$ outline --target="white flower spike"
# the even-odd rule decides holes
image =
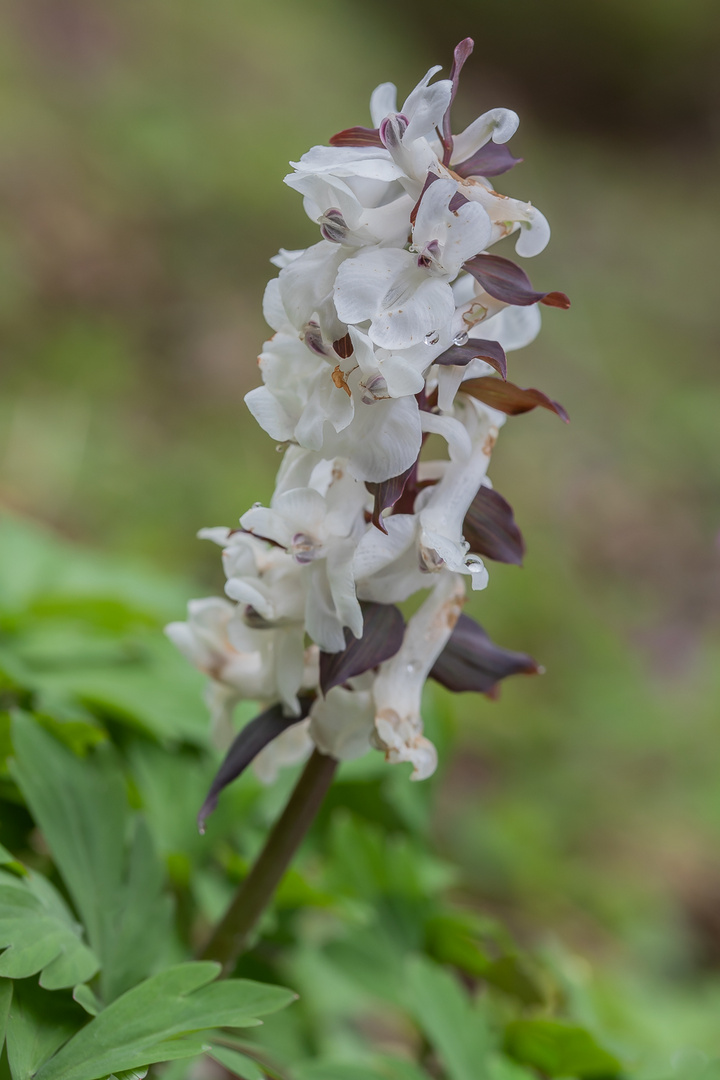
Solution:
[[[474,691],[493,696],[502,677],[539,670],[531,657],[495,646],[480,625],[461,614],[468,578],[474,590],[488,585],[487,559],[520,565],[525,546],[511,509],[486,478],[492,450],[504,419],[540,406],[567,420],[563,408],[540,391],[507,382],[507,353],[528,344],[540,330],[539,305],[569,307],[563,292],[536,292],[521,267],[488,249],[515,232],[518,255],[538,254],[550,239],[547,221],[531,204],[499,194],[491,182],[519,162],[506,145],[520,122],[513,111],[494,107],[454,136],[449,112],[473,41],[465,39],[456,49],[449,79],[437,79],[438,67],[431,68],[398,109],[395,85],[384,82],[371,96],[372,128],[350,127],[304,155],[286,179],[319,229],[318,241],[305,251],[282,251],[272,260],[281,270],[265,291],[264,314],[274,332],[258,357],[263,384],[246,395],[247,406],[261,427],[286,450],[269,507],[256,504],[240,516],[240,528],[204,530],[201,534],[222,546],[227,598],[192,601],[187,622],[170,624],[166,633],[187,658],[210,678],[207,699],[217,725],[227,728],[234,705],[241,699],[257,700],[261,714],[237,735],[230,752],[233,777],[255,758],[259,775],[269,782],[280,767],[305,759],[313,747],[337,759],[352,759],[375,747],[392,763],[410,762],[413,779],[425,779],[436,769],[437,753],[423,732],[422,691],[428,676],[455,692]],[[397,605],[429,588],[430,593],[407,623]],[[447,443],[447,455],[428,461],[423,448],[430,433]],[[209,813],[224,782],[221,773],[202,812]]]

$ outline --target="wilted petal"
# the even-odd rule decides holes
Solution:
[[[287,728],[296,723],[302,717],[285,717],[282,706],[278,704],[273,706],[248,723],[236,737],[216,775],[198,815],[199,832],[204,833],[206,819],[217,806],[219,793],[230,783],[240,775],[262,749]],[[311,703],[311,699],[303,699],[303,716],[308,714]]]
[[[522,535],[514,519],[512,508],[502,496],[491,488],[481,485],[468,510],[463,523],[463,534],[470,547],[470,551],[508,564],[522,565],[525,546]]]
[[[515,158],[506,145],[488,141],[469,158],[461,162],[453,162],[452,169],[457,175],[463,178],[474,176],[492,177],[503,174],[511,169],[517,164],[522,162],[523,158]]]
[[[436,364],[445,366],[450,365],[465,367],[474,359],[479,358],[489,364],[505,379],[507,375],[507,362],[504,350],[500,342],[474,338],[462,345],[454,345],[434,360]]]
[[[534,290],[529,279],[523,270],[511,261],[498,256],[482,254],[466,262],[465,269],[473,275],[487,293],[504,303],[524,306],[540,302],[546,305],[566,309],[570,307],[570,301],[564,293],[556,292],[541,293]]]
[[[513,674],[536,674],[541,670],[530,655],[510,651],[495,645],[480,625],[466,615],[460,616],[449,640],[430,672],[430,676],[453,692],[478,692],[494,696],[493,691],[499,681]]]
[[[398,608],[391,604],[370,603],[366,602],[361,605],[363,621],[362,635],[358,638],[345,629],[345,648],[340,653],[320,653],[320,687],[325,696],[334,687],[339,686],[350,679],[376,667],[381,663],[395,655],[403,642],[404,620]]]
[[[552,400],[539,390],[531,388],[523,389],[510,382],[499,380],[489,375],[478,378],[466,380],[461,387],[462,392],[467,394],[497,410],[510,415],[522,414],[539,406],[554,412],[566,422],[570,421],[564,408],[557,402]]]
[[[275,782],[281,769],[297,765],[305,761],[310,755],[315,745],[309,734],[310,719],[306,718],[287,728],[259,752],[252,762],[252,769],[262,784],[270,785]]]

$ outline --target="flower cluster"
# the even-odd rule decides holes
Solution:
[[[518,264],[487,249],[510,235],[521,258],[542,252],[550,235],[545,217],[530,204],[499,194],[489,180],[518,164],[506,145],[519,123],[514,111],[493,109],[453,136],[449,116],[461,68],[473,48],[469,38],[456,47],[450,78],[433,80],[440,68],[432,68],[398,108],[393,84],[382,84],[371,96],[372,128],[351,127],[304,155],[285,182],[303,196],[306,213],[319,227],[320,240],[305,251],[282,251],[272,260],[281,272],[267,285],[263,312],[274,333],[258,357],[264,383],[245,397],[250,411],[270,437],[287,446],[269,507],[256,504],[240,517],[240,528],[204,530],[201,535],[221,545],[228,599],[194,600],[186,622],[171,624],[166,632],[191,661],[210,676],[209,703],[217,723],[224,725],[238,699],[261,700],[267,709],[235,739],[220,786],[253,759],[260,773],[270,777],[279,764],[304,758],[313,747],[342,760],[379,748],[390,762],[411,762],[414,780],[428,777],[436,767],[436,750],[424,735],[420,709],[423,685],[430,675],[452,689],[490,692],[509,673],[538,670],[530,657],[495,647],[479,625],[461,613],[467,579],[475,590],[488,584],[483,557],[520,563],[524,545],[507,502],[494,491],[485,473],[504,417],[542,406],[567,419],[562,408],[539,391],[508,383],[506,353],[530,343],[540,328],[539,304],[567,308],[565,294],[536,292]],[[397,605],[421,591],[429,593],[406,623]],[[447,452],[427,461],[422,448],[430,435]]]

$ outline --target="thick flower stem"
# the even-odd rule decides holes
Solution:
[[[339,761],[315,750],[308,762],[283,812],[272,829],[261,852],[201,954],[201,958],[219,961],[223,966],[223,973],[228,974],[233,968],[238,958],[246,948],[252,931],[270,900],[315,817],[334,776]]]

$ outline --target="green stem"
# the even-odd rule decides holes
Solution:
[[[201,955],[201,959],[218,960],[223,966],[223,973],[228,974],[233,968],[238,958],[247,947],[250,936],[262,913],[270,901],[293,857],[314,819],[334,776],[339,761],[315,750],[309,760],[283,812],[269,834],[262,850],[248,875],[241,884],[227,911],[213,932]]]

